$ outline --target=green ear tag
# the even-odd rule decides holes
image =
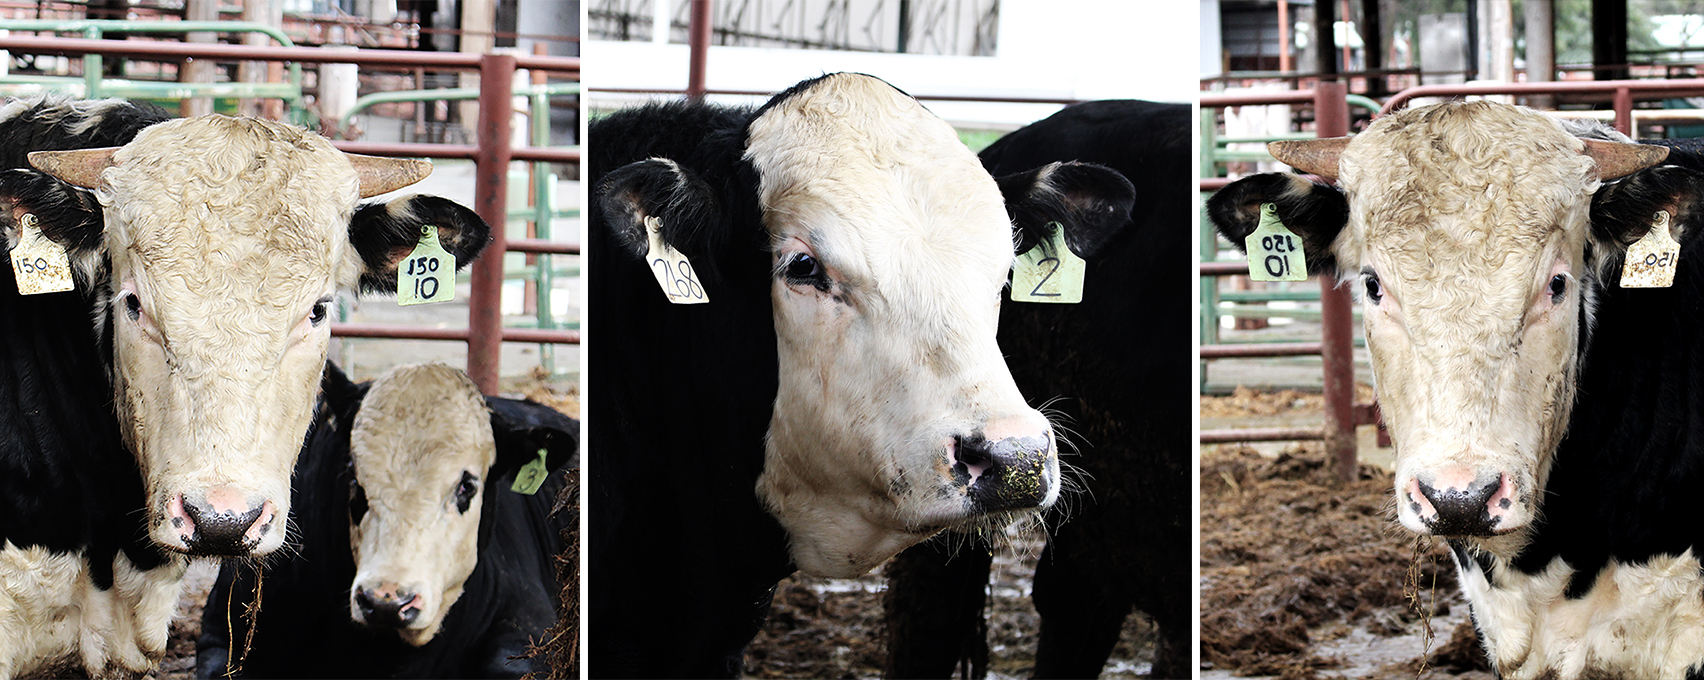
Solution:
[[[1261,216],[1257,228],[1246,237],[1245,245],[1251,280],[1267,282],[1274,281],[1303,281],[1307,279],[1306,261],[1301,239],[1284,226],[1278,217],[1273,203],[1264,203],[1261,209]]]
[[[1065,242],[1061,225],[1056,221],[1048,224],[1051,231],[1050,236],[1019,256],[1013,266],[1010,299],[1015,302],[1033,302],[1074,304],[1082,301],[1085,261],[1072,252]]]
[[[424,225],[418,245],[398,268],[397,301],[399,305],[413,305],[453,301],[455,292],[455,259],[440,245],[436,226]]]
[[[1626,288],[1664,288],[1672,286],[1679,257],[1680,245],[1670,236],[1670,214],[1666,211],[1659,211],[1654,216],[1652,226],[1647,234],[1628,248],[1619,287]]]
[[[532,495],[536,493],[548,477],[547,461],[547,450],[541,447],[537,452],[538,457],[526,464],[518,470],[514,481],[511,487],[511,491],[525,495]]]
[[[63,247],[43,234],[38,227],[36,218],[33,214],[25,213],[20,220],[19,240],[9,257],[20,296],[68,291],[74,288],[68,257]]]
[[[661,221],[650,215],[643,219],[647,232],[649,248],[646,259],[660,287],[670,302],[676,304],[708,304],[707,293],[697,278],[695,271],[687,257],[665,243],[660,235]]]

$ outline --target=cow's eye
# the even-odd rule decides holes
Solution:
[[[128,318],[132,321],[136,321],[140,318],[142,311],[142,307],[139,298],[134,292],[128,291],[124,291],[121,295],[121,299],[126,311]]]
[[[330,301],[326,299],[322,299],[317,301],[311,310],[308,319],[313,326],[320,326],[328,319]]]
[[[822,275],[822,271],[817,259],[808,254],[802,253],[797,253],[790,258],[785,266],[784,275],[791,280],[802,281],[816,279]]]
[[[470,473],[464,471],[454,492],[454,499],[459,512],[464,513],[469,509],[472,499],[478,490],[478,480]]]
[[[1372,304],[1377,305],[1382,301],[1383,293],[1382,287],[1379,279],[1376,273],[1369,271],[1364,273],[1364,281],[1366,297]]]
[[[1553,276],[1549,283],[1549,290],[1553,304],[1559,304],[1563,299],[1567,292],[1567,287],[1568,281],[1566,276],[1562,274],[1558,274]]]

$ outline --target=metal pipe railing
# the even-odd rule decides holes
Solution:
[[[1481,83],[1450,85],[1425,85],[1408,88],[1397,93],[1387,100],[1381,110],[1381,115],[1395,111],[1416,97],[1450,97],[1484,95],[1597,94],[1610,93],[1615,112],[1614,126],[1625,135],[1634,136],[1632,125],[1632,104],[1636,94],[1658,94],[1664,97],[1685,97],[1704,96],[1704,79],[1684,79],[1680,80],[1625,80],[1510,83]]]
[[[93,54],[174,59],[189,57],[221,61],[286,61],[308,63],[350,63],[379,67],[414,67],[479,71],[481,92],[477,131],[480,144],[475,147],[376,144],[353,142],[335,143],[341,149],[362,153],[424,157],[472,157],[477,165],[474,210],[494,228],[493,243],[473,267],[474,290],[469,301],[469,326],[465,329],[392,328],[384,330],[358,325],[334,324],[333,334],[348,337],[400,337],[467,341],[469,346],[468,373],[485,394],[496,393],[501,341],[578,343],[579,332],[532,329],[504,329],[501,325],[500,301],[506,218],[507,168],[511,159],[578,162],[579,151],[535,148],[513,149],[510,142],[512,81],[517,67],[579,75],[579,59],[531,55],[473,54],[388,50],[325,50],[295,47],[271,47],[143,41],[117,41],[0,35],[0,50],[69,56]]]

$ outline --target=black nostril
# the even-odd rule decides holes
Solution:
[[[382,593],[375,595],[358,586],[354,594],[357,607],[361,610],[363,620],[368,626],[398,628],[406,627],[419,617],[419,608],[414,606],[417,597],[413,592],[399,590],[393,595]]]
[[[1036,507],[1046,498],[1051,486],[1046,476],[1051,456],[1051,442],[1048,436],[1006,438],[993,442],[980,434],[956,438],[953,471],[956,483],[967,487],[967,498],[981,513]]]
[[[363,588],[357,587],[355,591],[355,601],[364,618],[372,615],[375,607],[375,602],[371,595]]]
[[[257,541],[250,541],[245,534],[263,512],[264,504],[240,514],[232,512],[216,512],[202,502],[192,501],[186,498],[183,504],[184,512],[193,526],[193,534],[185,540],[191,554],[200,555],[247,555]]]
[[[1434,534],[1450,536],[1476,536],[1491,535],[1496,521],[1490,515],[1488,502],[1501,486],[1501,475],[1494,474],[1477,479],[1466,488],[1448,487],[1440,490],[1423,480],[1416,480],[1421,493],[1431,504],[1437,515],[1427,523]]]

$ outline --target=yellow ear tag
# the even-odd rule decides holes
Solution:
[[[28,295],[68,291],[74,288],[68,256],[64,248],[44,235],[38,227],[36,216],[27,212],[21,217],[18,245],[11,250],[9,258],[13,269],[19,294]]]
[[[1051,231],[1049,237],[1018,256],[1013,266],[1010,299],[1015,302],[1035,302],[1072,304],[1081,303],[1086,262],[1072,252],[1065,242],[1061,225],[1056,221],[1048,224]]]
[[[404,263],[399,266],[398,275],[397,301],[399,305],[413,305],[453,301],[455,293],[455,259],[440,245],[436,226],[426,224],[422,229],[420,241]]]
[[[1304,281],[1308,277],[1302,240],[1281,223],[1273,203],[1264,203],[1262,207],[1258,227],[1244,240],[1251,280],[1267,282],[1276,281]]]
[[[1667,211],[1659,211],[1654,215],[1652,228],[1628,249],[1620,282],[1621,288],[1664,288],[1672,286],[1679,257],[1680,245],[1671,237],[1669,226],[1670,216]]]
[[[510,488],[514,492],[525,495],[534,495],[543,484],[548,477],[547,458],[547,450],[541,447],[537,452],[537,458],[528,462],[518,470],[515,479]]]
[[[646,227],[649,247],[646,259],[660,287],[672,304],[703,304],[708,302],[707,295],[690,262],[685,256],[663,242],[660,233],[661,223],[656,217],[648,216],[643,219]]]

